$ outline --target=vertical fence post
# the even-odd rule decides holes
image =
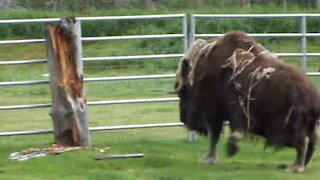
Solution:
[[[188,28],[187,30],[188,26],[187,20],[187,16],[185,13],[182,20],[182,28],[184,37],[183,38],[183,52],[185,53],[187,51],[188,47]]]
[[[301,44],[300,46],[302,55],[301,62],[301,66],[304,72],[307,72],[307,55],[306,57],[307,49],[307,43],[306,30],[307,32],[306,27],[307,29],[306,24],[306,17],[304,14],[301,18],[301,31],[302,35],[301,40]]]
[[[195,39],[195,32],[196,34],[195,25],[196,27],[195,22],[195,15],[193,14],[191,14],[190,23],[190,29],[189,40],[189,44],[193,42]]]
[[[87,107],[85,98],[83,92],[83,74],[82,55],[81,32],[81,27],[80,22],[73,17],[69,17],[60,21],[59,25],[55,27],[49,26],[46,29],[45,34],[47,50],[46,51],[48,64],[48,68],[50,76],[50,84],[52,100],[51,114],[54,128],[54,137],[55,143],[65,146],[91,146],[89,131],[87,120]]]
[[[189,40],[189,42],[188,47],[195,39],[195,32],[196,34],[195,27],[195,16],[192,14],[191,13],[190,24]],[[188,134],[188,136],[187,134],[189,142],[191,142],[195,141],[196,136],[196,132],[194,131],[190,131],[189,129]],[[187,49],[186,50],[187,52]]]

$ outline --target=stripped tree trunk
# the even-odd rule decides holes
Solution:
[[[239,0],[239,6],[242,8],[244,5],[244,0]]]
[[[283,10],[285,10],[286,12],[287,8],[287,0],[282,0]]]
[[[315,6],[317,10],[320,10],[320,0],[316,0],[315,2]]]
[[[82,48],[80,23],[73,17],[69,17],[60,21],[59,25],[55,27],[49,26],[46,29],[46,40],[47,50],[46,50],[48,65],[50,76],[50,84],[52,100],[52,106],[50,115],[52,116],[54,131],[54,139],[56,144],[67,146],[91,146],[91,142],[89,132],[87,120],[87,110],[86,101],[83,92]]]

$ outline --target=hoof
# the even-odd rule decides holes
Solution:
[[[287,172],[300,173],[302,173],[304,171],[305,167],[303,166],[295,165],[293,165],[287,168],[286,169]]]
[[[202,163],[207,164],[216,164],[218,160],[218,158],[214,157],[209,157],[205,158],[203,161],[202,159]]]

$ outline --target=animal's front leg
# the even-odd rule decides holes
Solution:
[[[205,123],[207,130],[209,138],[210,144],[209,151],[207,156],[203,161],[204,163],[209,164],[213,164],[217,163],[218,159],[217,151],[218,147],[218,144],[222,128],[222,122],[218,121],[213,124],[207,123]]]
[[[209,140],[210,141],[210,145],[209,150],[207,157],[203,160],[204,163],[209,164],[213,164],[217,163],[218,159],[217,150],[218,145],[217,147],[219,140],[219,136],[211,136]]]

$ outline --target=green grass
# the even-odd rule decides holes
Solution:
[[[135,179],[148,180],[153,179],[157,180],[164,179],[182,180],[205,179],[232,179],[243,180],[247,179],[270,180],[277,179],[286,180],[299,179],[310,180],[317,179],[320,166],[319,154],[316,154],[310,167],[302,174],[293,174],[277,169],[277,165],[281,163],[291,164],[294,157],[294,151],[290,149],[276,151],[269,149],[263,150],[263,144],[261,140],[254,142],[247,140],[241,141],[241,149],[238,155],[232,158],[227,158],[224,151],[227,134],[222,134],[222,140],[219,147],[219,154],[220,158],[218,164],[214,165],[206,165],[199,162],[204,158],[208,144],[204,138],[199,138],[194,142],[191,143],[187,141],[185,128],[180,127],[175,128],[159,129],[148,129],[102,132],[93,132],[92,136],[94,148],[64,153],[60,155],[32,159],[22,162],[12,161],[7,159],[10,153],[32,147],[47,147],[51,145],[52,141],[52,135],[21,136],[17,137],[2,137],[0,143],[1,148],[0,155],[0,179],[7,179],[99,179]],[[105,155],[118,154],[124,153],[144,153],[146,157],[139,159],[124,159],[100,161],[93,161],[94,157]],[[105,153],[98,152],[95,148],[103,148],[110,146],[111,150]]]

